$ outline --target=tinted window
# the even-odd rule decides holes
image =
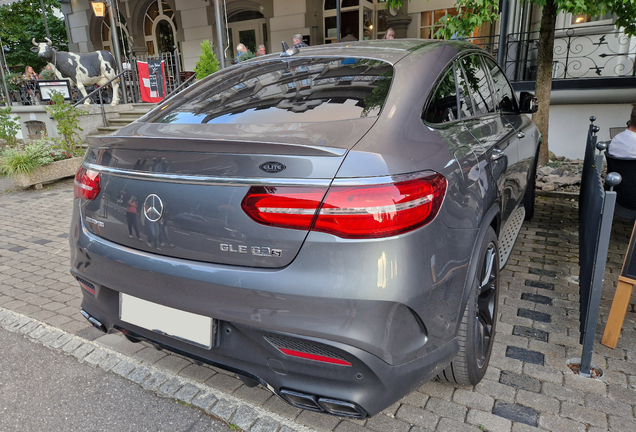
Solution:
[[[474,109],[470,94],[469,85],[460,66],[456,64],[455,73],[457,79],[458,99],[461,117],[461,119],[469,118],[474,116]]]
[[[433,123],[443,123],[456,120],[458,119],[456,85],[453,70],[449,69],[437,85],[433,95],[425,112],[423,118],[426,122]]]
[[[502,112],[514,112],[517,110],[515,97],[513,88],[512,88],[499,66],[492,60],[488,58],[484,58],[491,75],[495,93],[497,109]]]
[[[476,55],[471,55],[461,59],[461,63],[466,76],[474,103],[474,113],[478,116],[494,112],[495,110],[487,74],[482,64],[480,56]]]
[[[279,60],[247,64],[230,74],[223,74],[221,78],[214,79],[192,93],[188,93],[188,99],[153,121],[161,123],[211,124],[226,123],[259,124],[298,122],[322,122],[374,116],[378,115],[387,97],[393,76],[393,67],[388,63],[377,60],[346,58],[313,59],[301,58],[290,60]]]

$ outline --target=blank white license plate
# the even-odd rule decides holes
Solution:
[[[147,301],[124,293],[120,293],[120,319],[128,323],[202,347],[210,349],[212,345],[213,325],[213,319],[208,317],[172,308]]]

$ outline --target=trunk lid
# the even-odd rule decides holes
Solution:
[[[81,215],[85,227],[96,236],[133,249],[172,257],[211,263],[269,268],[276,268],[288,265],[298,253],[307,234],[304,230],[277,228],[258,224],[242,210],[241,203],[251,186],[304,185],[327,189],[348,151],[373,125],[375,117],[329,123],[329,128],[325,123],[257,125],[200,125],[137,123],[128,128],[126,136],[92,137],[83,166],[100,172],[100,193],[94,201],[81,201]]]

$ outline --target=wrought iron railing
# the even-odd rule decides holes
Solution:
[[[636,45],[632,38],[617,30],[607,31],[607,27],[592,28],[588,27],[584,29],[573,29],[557,30],[555,37],[553,52],[553,79],[559,79],[634,76],[636,72]],[[539,32],[512,33],[507,37],[505,62],[503,66],[507,76],[512,81],[530,81],[536,79],[536,74],[539,36]]]
[[[194,72],[182,71],[178,55],[176,51],[172,53],[164,53],[157,55],[148,55],[133,57],[124,63],[124,71],[119,74],[120,80],[120,93],[119,98],[120,104],[124,100],[123,96],[125,91],[126,98],[129,103],[142,103],[141,97],[138,61],[159,60],[164,61],[164,72],[163,83],[166,89],[166,96],[173,94],[177,90],[182,90],[194,83]],[[22,85],[18,86],[18,90],[11,91],[11,100],[14,105],[39,105],[43,104],[40,97],[40,92],[37,81],[25,81]],[[85,86],[85,89],[92,104],[109,104],[113,98],[111,80],[98,91],[98,85]],[[85,99],[75,86],[71,86],[71,102],[75,104],[79,101],[83,102]],[[0,98],[5,99],[3,93]]]

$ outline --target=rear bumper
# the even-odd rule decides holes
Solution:
[[[218,322],[218,347],[208,350],[122,322],[112,308],[100,309],[104,304],[85,292],[82,308],[110,329],[118,329],[135,338],[148,341],[161,347],[213,366],[227,370],[257,381],[296,406],[317,411],[326,411],[318,401],[328,399],[349,403],[357,408],[357,412],[348,416],[360,418],[375,415],[430,379],[452,360],[459,347],[455,340],[414,361],[398,366],[391,366],[371,354],[351,346],[321,339],[268,331],[229,322]],[[322,352],[328,352],[345,360],[350,366],[329,364],[285,355],[270,342],[284,339],[298,346],[306,345]],[[117,302],[117,292],[103,288],[100,295],[115,298],[108,304]],[[305,396],[304,401],[292,398],[290,394],[299,394]],[[342,410],[337,415],[348,415]]]
[[[321,244],[320,239],[324,234],[317,233],[314,239],[308,239],[300,254],[292,264],[282,269],[254,269],[193,262],[142,252],[109,242],[85,230],[76,213],[71,228],[72,274],[90,283],[95,294],[83,288],[84,299],[81,307],[109,330],[118,328],[199,360],[261,381],[278,394],[285,390],[358,404],[366,414],[374,415],[429,379],[450,362],[458,349],[455,334],[468,258],[456,260],[431,280],[431,269],[405,265],[392,276],[386,271],[380,284],[377,251],[366,252],[368,247],[342,252],[335,256],[333,242]],[[208,350],[123,322],[119,319],[119,292],[170,307],[214,318],[219,325],[217,347]],[[287,355],[268,341],[272,336],[287,339],[328,351],[347,361],[351,366],[334,365]],[[386,240],[380,254],[390,267],[393,262],[408,262],[401,254],[413,253],[401,239]],[[326,265],[331,271],[322,273],[312,256],[328,256],[340,266]],[[444,262],[439,252],[422,250],[421,262],[436,262],[427,255],[437,253],[437,266]],[[453,232],[443,234],[461,250],[466,241],[452,238]],[[308,259],[302,256],[308,250]]]

